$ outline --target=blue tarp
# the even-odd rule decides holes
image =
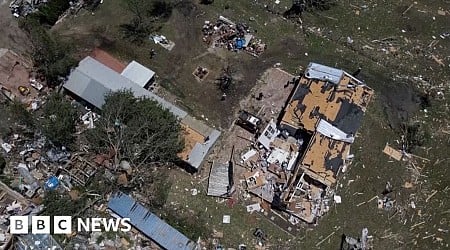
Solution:
[[[245,39],[241,38],[237,38],[235,44],[236,48],[238,49],[242,49],[245,43]]]
[[[57,177],[55,176],[51,176],[45,183],[45,188],[48,190],[53,190],[59,185],[59,181]]]

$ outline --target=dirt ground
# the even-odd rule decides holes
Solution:
[[[448,172],[450,143],[448,139],[449,124],[449,103],[444,97],[449,92],[450,72],[450,37],[446,36],[450,14],[449,2],[443,1],[383,0],[343,1],[326,11],[304,13],[301,20],[288,20],[279,15],[288,8],[291,1],[283,0],[278,4],[271,0],[216,1],[208,7],[187,1],[175,8],[169,20],[158,33],[164,35],[177,44],[170,52],[150,41],[137,46],[123,39],[119,25],[128,22],[132,16],[116,1],[105,1],[94,14],[82,10],[76,17],[69,17],[52,29],[72,40],[82,56],[88,54],[93,47],[101,47],[125,62],[135,60],[154,70],[158,76],[157,82],[166,90],[166,95],[195,116],[227,132],[243,100],[250,95],[264,71],[280,62],[281,68],[293,74],[298,74],[312,61],[344,69],[351,73],[361,66],[362,71],[359,77],[375,90],[375,97],[366,114],[352,151],[355,155],[354,162],[339,183],[337,191],[342,197],[343,203],[335,206],[314,228],[306,227],[293,237],[276,228],[273,223],[257,214],[249,215],[241,204],[230,206],[227,202],[206,196],[205,191],[208,162],[198,175],[192,176],[176,170],[170,170],[174,180],[167,206],[175,211],[199,217],[204,227],[224,231],[224,237],[218,241],[230,248],[242,243],[253,246],[255,240],[252,234],[256,227],[263,228],[268,235],[271,248],[306,249],[339,249],[343,233],[357,238],[363,227],[367,227],[374,240],[375,249],[448,249],[449,207],[448,198],[450,187]],[[257,37],[267,43],[268,48],[258,59],[246,54],[226,51],[210,51],[202,41],[201,28],[205,20],[215,21],[219,14],[236,21],[247,22]],[[400,124],[406,121],[417,121],[428,134],[426,141],[414,149],[413,153],[430,160],[417,161],[418,175],[405,163],[392,161],[381,152],[387,142],[397,147],[402,134]],[[0,37],[0,46],[26,52],[27,44],[12,18],[4,0],[1,5],[0,24]],[[362,203],[381,193],[388,180],[394,187],[397,204],[403,209],[389,212],[377,209],[376,202]],[[236,69],[236,81],[228,91],[226,101],[219,101],[222,93],[214,82],[227,64]],[[198,82],[191,73],[198,66],[209,68],[210,73],[204,81]],[[232,216],[232,224],[222,224],[222,217],[225,213]],[[214,151],[230,150],[219,142]],[[405,181],[416,183],[412,188],[404,188]],[[150,49],[155,49],[157,56],[150,58]],[[190,194],[193,187],[201,192],[196,195]],[[411,200],[415,202],[415,209],[410,206]]]
[[[17,19],[12,16],[9,6],[10,1],[6,0],[0,0],[0,48],[6,48],[14,50],[17,54],[26,54],[30,53],[30,48],[31,44],[26,35],[18,26]]]

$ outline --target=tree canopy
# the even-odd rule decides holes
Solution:
[[[59,84],[58,77],[64,77],[70,73],[70,68],[76,65],[76,61],[72,55],[73,50],[69,43],[50,31],[46,29],[40,24],[40,20],[35,16],[28,16],[25,18],[21,19],[19,25],[28,35],[32,44],[32,57],[35,65],[40,73],[42,73],[47,79],[47,85],[54,86]]]
[[[138,43],[142,43],[147,37],[151,33],[160,29],[161,27],[158,22],[167,20],[171,16],[173,7],[172,4],[161,0],[152,1],[144,0],[122,0],[127,9],[133,14],[133,18],[131,19],[129,23],[125,23],[120,26],[123,32],[125,38],[133,42]]]
[[[56,145],[61,146],[68,146],[73,143],[77,116],[77,112],[75,108],[71,105],[69,101],[65,99],[62,95],[57,93],[54,93],[49,96],[47,101],[43,107],[43,119],[41,119],[41,124],[42,130],[44,134],[50,141]]]
[[[116,163],[120,160],[125,159],[129,161],[134,165],[138,167],[145,164],[155,162],[169,162],[177,159],[177,153],[181,151],[183,147],[183,142],[180,135],[181,128],[176,117],[166,109],[163,109],[155,100],[135,98],[130,91],[119,91],[107,95],[105,99],[105,103],[102,108],[101,116],[94,129],[88,131],[87,138],[93,148],[99,152],[114,152]]]

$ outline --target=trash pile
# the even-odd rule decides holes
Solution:
[[[0,215],[0,248],[5,249],[10,244],[12,240],[12,236],[9,232],[10,223],[9,218],[11,216],[20,216],[35,215],[39,214],[42,210],[43,206],[38,206],[32,203],[27,200],[22,196],[8,187],[8,186],[0,182],[0,205],[2,208]]]
[[[242,23],[238,23],[236,24],[230,20],[220,15],[219,18],[215,23],[209,21],[205,21],[202,29],[203,35],[203,41],[210,46],[214,48],[225,48],[234,51],[243,50],[249,53],[254,56],[258,56],[265,51],[266,45],[260,39],[256,39],[250,32],[249,28],[246,24]]]
[[[24,17],[34,12],[38,11],[39,8],[44,5],[49,1],[47,0],[12,0],[9,6],[14,17],[18,18],[18,17],[22,16]],[[79,1],[75,0],[69,2],[71,11],[72,10],[79,10],[82,6],[84,1]]]

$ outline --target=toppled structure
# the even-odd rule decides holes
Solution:
[[[108,208],[115,214],[124,218],[130,218],[130,223],[145,236],[151,239],[160,246],[165,249],[194,250],[199,248],[197,244],[159,218],[159,217],[152,213],[146,208],[124,193],[119,192],[112,195],[108,203]]]
[[[255,39],[251,33],[247,25],[242,23],[236,23],[220,15],[218,19],[215,23],[211,23],[210,21],[206,21],[202,29],[203,35],[203,41],[210,46],[214,48],[215,47],[226,48],[230,50],[243,50],[249,53],[254,56],[258,56],[266,50],[266,44],[262,43],[260,39]]]
[[[11,246],[13,235],[10,234],[9,229],[9,216],[25,216],[31,214],[36,214],[40,211],[39,207],[35,207],[32,203],[25,199],[23,196],[9,188],[8,186],[1,182],[0,183],[0,207],[2,208],[0,212],[0,249],[10,249],[7,247]],[[21,247],[17,249],[22,249]]]
[[[295,88],[278,122],[270,121],[258,138],[259,152],[249,159],[253,171],[244,174],[249,192],[256,195],[290,216],[300,219],[308,223],[315,223],[319,217],[328,211],[333,195],[331,189],[335,184],[339,173],[345,171],[354,156],[350,154],[350,148],[367,106],[373,94],[373,90],[359,80],[344,71],[314,63],[311,63]]]

